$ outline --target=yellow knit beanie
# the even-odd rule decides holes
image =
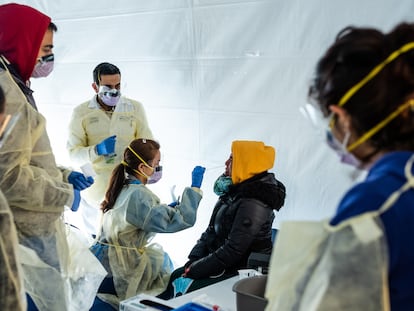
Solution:
[[[274,166],[275,156],[275,149],[271,146],[266,146],[263,142],[257,141],[233,141],[232,146],[232,181],[234,185],[248,179],[258,174],[266,171],[270,169]]]

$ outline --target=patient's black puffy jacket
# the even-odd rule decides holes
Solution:
[[[191,266],[187,275],[189,278],[198,279],[210,276],[216,276],[224,273],[235,273],[239,269],[246,267],[247,260],[251,252],[270,254],[272,250],[271,229],[274,216],[273,210],[278,210],[283,206],[285,197],[285,186],[275,178],[273,173],[264,172],[238,184],[230,186],[229,192],[221,196],[215,206],[207,230],[203,233],[190,253],[189,257],[190,261],[185,266]]]

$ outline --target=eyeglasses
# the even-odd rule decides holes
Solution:
[[[50,55],[46,55],[39,58],[38,60],[40,63],[44,63],[54,61],[54,54],[48,54]]]

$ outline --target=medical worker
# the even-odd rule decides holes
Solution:
[[[71,160],[76,164],[81,166],[87,163],[91,163],[96,174],[94,184],[83,193],[80,212],[82,213],[82,219],[79,223],[83,230],[90,234],[96,234],[99,216],[99,207],[104,197],[106,188],[112,171],[116,165],[120,163],[124,150],[133,139],[140,138],[153,138],[153,134],[149,128],[144,107],[140,102],[121,96],[121,73],[118,67],[112,64],[105,62],[97,65],[93,72],[93,81],[92,85],[95,95],[89,100],[76,107],[73,112],[69,127],[69,135],[67,145]]]
[[[270,254],[273,246],[271,238],[271,228],[274,217],[274,210],[278,210],[284,205],[285,195],[285,186],[275,178],[273,173],[267,172],[274,166],[275,154],[275,149],[259,141],[232,141],[231,154],[225,163],[225,171],[216,181],[214,185],[214,191],[219,197],[212,213],[208,227],[198,240],[188,256],[188,262],[182,267],[177,269],[173,272],[167,290],[158,296],[163,299],[169,299],[221,281],[237,275],[239,269],[247,268],[248,258],[252,252],[266,254]]]
[[[388,265],[382,268],[388,275],[388,283],[383,289],[389,294],[391,310],[414,310],[414,248],[411,243],[414,232],[414,184],[412,162],[414,155],[414,24],[402,23],[387,33],[371,28],[348,27],[341,31],[334,42],[320,59],[316,68],[316,74],[309,92],[325,117],[328,143],[338,154],[342,162],[367,170],[366,179],[352,187],[341,200],[331,223],[336,225],[352,217],[371,211],[377,211],[395,190],[401,191],[393,195],[392,205],[380,216],[386,237],[388,253]],[[352,299],[352,291],[344,291],[342,297],[343,302]],[[359,265],[370,265],[370,261],[355,263]],[[386,301],[383,310],[390,310]],[[361,228],[354,231],[362,233],[365,228]],[[371,263],[377,262],[378,258],[372,258]],[[366,231],[365,236],[370,236]]]
[[[23,284],[22,273],[20,264],[17,259],[17,251],[18,243],[17,234],[12,214],[6,199],[0,190],[0,310],[8,310],[25,311],[27,307],[25,294]],[[4,113],[5,109],[5,96],[0,84],[0,148],[11,132],[10,124],[11,116]]]
[[[62,220],[62,216],[65,206],[74,210],[78,208],[80,199],[80,192],[91,184],[92,180],[87,180],[83,174],[59,169],[56,165],[46,130],[45,118],[36,110],[31,90],[28,86],[30,77],[46,77],[53,69],[53,34],[56,28],[49,17],[28,6],[11,3],[0,6],[0,84],[4,90],[6,98],[6,113],[18,118],[12,131],[0,148],[0,188],[7,200],[13,215],[20,245],[19,257],[23,268],[24,284],[29,300],[29,310],[37,309],[46,310],[67,310],[71,307],[81,310],[86,310],[92,305],[97,287],[103,275],[96,274],[96,262],[87,267],[88,260],[93,263],[94,256],[86,249],[70,248],[66,228]],[[82,272],[77,271],[76,265],[82,266]],[[88,283],[84,279],[88,273]]]
[[[103,202],[101,207],[104,213],[102,231],[99,241],[92,248],[109,273],[109,278],[105,280],[100,292],[116,294],[115,302],[143,293],[155,295],[164,290],[167,284],[171,270],[171,261],[160,245],[150,242],[156,233],[170,233],[180,231],[193,226],[196,220],[196,214],[202,195],[200,188],[202,183],[205,168],[197,166],[193,170],[191,187],[185,188],[180,201],[169,205],[161,203],[159,198],[145,185],[157,182],[162,176],[160,145],[155,141],[147,139],[137,139],[132,141],[123,154],[123,161],[115,167]]]

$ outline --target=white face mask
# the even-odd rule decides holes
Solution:
[[[107,86],[100,86],[99,89],[98,95],[99,97],[105,105],[113,107],[117,105],[121,96],[121,94],[120,90],[116,89],[112,89]]]
[[[152,184],[158,182],[162,177],[162,166],[158,166],[152,169],[155,170],[151,176],[150,175],[147,181],[148,184]]]
[[[352,153],[347,150],[348,145],[350,137],[350,132],[346,132],[343,142],[338,141],[333,135],[329,125],[333,117],[333,114],[327,117],[324,117],[320,109],[311,104],[307,104],[300,109],[301,113],[310,121],[319,134],[324,134],[325,140],[329,147],[335,151],[339,157],[341,162],[355,167],[359,169],[362,164],[360,160],[355,157]]]
[[[41,57],[36,64],[31,76],[34,78],[45,77],[46,77],[53,71],[54,65],[54,54],[52,54]]]
[[[339,157],[341,162],[347,164],[351,165],[357,168],[361,168],[362,164],[360,160],[355,157],[352,153],[347,150],[347,146],[349,141],[350,136],[350,132],[347,132],[342,143],[336,139],[330,130],[327,130],[326,137],[326,141],[329,147],[330,147],[336,152]]]
[[[162,166],[152,167],[144,163],[144,165],[145,165],[153,170],[153,174],[149,176],[144,173],[144,172],[136,170],[132,170],[142,176],[146,177],[147,179],[147,183],[149,184],[153,184],[159,181],[162,177]]]

